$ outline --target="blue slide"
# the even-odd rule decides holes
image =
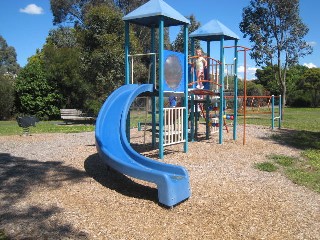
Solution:
[[[155,183],[158,189],[158,198],[160,203],[169,207],[173,206],[189,198],[190,196],[189,177],[187,172],[183,167],[159,162],[143,156],[136,152],[131,146],[126,135],[126,121],[130,106],[136,97],[143,92],[153,92],[153,84],[147,84],[139,85],[135,84],[129,84],[121,87],[114,91],[108,98],[103,105],[96,121],[96,128],[95,132],[96,144],[97,149],[100,156],[107,165],[121,173],[135,178]]]

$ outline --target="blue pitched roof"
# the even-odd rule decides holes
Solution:
[[[160,17],[163,16],[164,18],[164,26],[166,27],[170,26],[174,26],[186,24],[190,24],[190,21],[170,6],[162,0],[150,0],[150,1],[141,6],[128,14],[122,18],[124,21],[128,21],[140,25],[151,27],[151,26],[158,27]]]
[[[220,22],[217,20],[211,20],[211,21],[201,27],[189,35],[192,38],[194,38],[205,41],[220,41],[220,36],[224,36],[225,41],[226,40],[238,40],[239,38],[237,35],[224,25]]]

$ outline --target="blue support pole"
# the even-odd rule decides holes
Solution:
[[[130,44],[130,37],[129,26],[129,22],[125,21],[125,84],[129,84],[130,68],[129,58]]]
[[[237,48],[238,40],[235,40],[234,58],[234,110],[233,129],[233,140],[236,140],[237,138],[237,130],[238,112],[238,68],[238,50]]]
[[[273,131],[274,128],[274,95],[272,95],[271,98],[272,111],[271,122],[271,127]]]
[[[220,72],[219,70],[220,78],[220,83],[219,81],[220,87],[220,95],[219,114],[219,144],[222,144],[223,142],[223,127],[224,123],[223,119],[224,109],[224,71],[224,36],[221,36],[220,39]]]
[[[185,108],[184,115],[184,137],[185,141],[184,146],[184,152],[187,152],[188,150],[188,26],[186,23],[184,26],[184,73],[185,87],[184,92],[185,90],[184,97],[184,104]]]
[[[129,84],[130,68],[129,58],[130,46],[130,35],[129,22],[125,21],[125,83],[126,85]],[[130,111],[128,112],[126,123],[126,133],[128,141],[130,142]]]
[[[156,97],[154,96],[151,97],[152,111],[152,147],[154,148],[156,144]],[[152,59],[151,78],[151,83],[154,84],[154,88],[156,85],[156,74],[155,69],[156,59],[156,55],[152,55]],[[155,27],[152,27],[151,30],[151,52],[154,53],[155,51]]]
[[[163,130],[164,126],[164,118],[163,120],[164,114],[164,96],[163,92],[164,76],[164,23],[163,16],[161,16],[159,23],[159,158],[162,159],[164,158],[164,135]]]
[[[278,124],[279,130],[281,128],[282,114],[282,97],[283,96],[279,95],[279,126]]]
[[[195,109],[194,94],[191,95],[190,118],[191,129],[190,131],[191,137],[191,141],[194,142],[195,136]],[[194,38],[191,38],[191,56],[194,56],[194,49],[195,47]],[[191,77],[190,82],[194,82],[194,69],[192,73],[191,72]]]
[[[209,119],[210,115],[209,110],[210,100],[209,96],[206,96],[206,114],[205,119],[206,117],[206,138],[208,141],[210,133]],[[209,80],[210,76],[210,68],[209,64],[210,52],[211,51],[210,46],[210,41],[207,41],[207,71],[208,79],[206,80]],[[208,83],[209,88],[210,90],[210,83]]]

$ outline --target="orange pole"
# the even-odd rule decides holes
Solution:
[[[247,98],[246,83],[246,50],[244,50],[244,119],[243,140],[243,145],[245,145],[246,141],[246,102]]]

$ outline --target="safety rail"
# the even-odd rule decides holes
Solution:
[[[186,108],[184,107],[174,107],[172,108],[164,108],[164,146],[166,146],[180,143],[185,142],[183,131],[184,127],[184,122],[183,120],[184,112]]]

